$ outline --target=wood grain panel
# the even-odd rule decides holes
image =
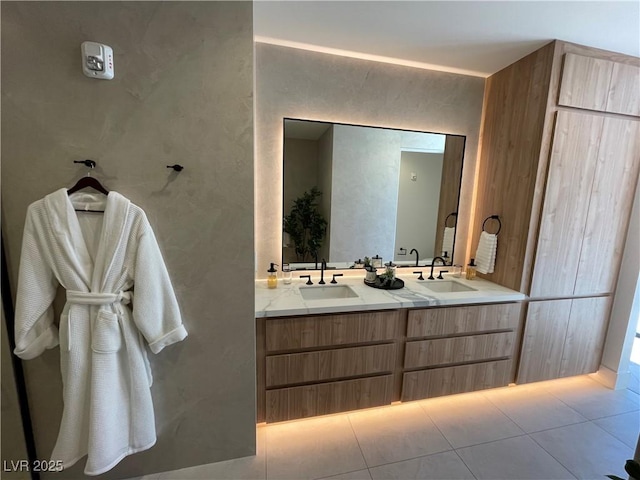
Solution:
[[[396,344],[385,344],[361,347],[356,347],[303,353],[268,356],[266,360],[266,387],[280,386],[290,384],[318,381],[371,374],[390,373],[394,371],[396,359]]]
[[[617,118],[606,118],[604,122],[590,198],[584,234],[582,241],[574,291],[574,295],[589,295],[614,292],[626,237],[640,166],[640,120],[632,120]]]
[[[265,367],[265,318],[257,318],[256,321],[256,396],[257,404],[256,408],[257,424],[265,421]]]
[[[543,208],[531,288],[530,297],[569,296],[573,294],[578,266],[580,249],[584,232],[589,204],[588,200],[593,182],[598,152],[598,146],[605,118],[590,114],[561,111],[558,115],[549,168],[547,185]]]
[[[529,302],[521,352],[519,370],[516,383],[525,383],[558,378],[561,364],[565,339],[569,322],[572,299],[535,302]]]
[[[591,47],[573,43],[561,41],[555,41],[562,47],[561,50],[564,53],[571,53],[591,57],[599,58],[622,64],[634,65],[640,68],[640,58],[625,54]]]
[[[600,111],[605,111],[609,94],[609,89],[614,63],[608,60],[567,53],[565,56],[558,103],[560,105],[586,109]]]
[[[608,94],[608,99],[606,107],[606,111],[610,112],[636,116],[640,116],[640,67],[618,63],[614,63],[613,68],[610,87]]]
[[[474,221],[471,256],[475,256],[483,220],[494,213],[500,215],[503,226],[499,236],[496,261],[494,273],[479,276],[515,290],[522,291],[523,273],[533,201],[541,151],[541,143],[545,122],[548,91],[550,82],[555,43],[553,42],[488,78],[486,82],[479,165],[476,206]],[[548,151],[541,154],[546,157]]]
[[[336,346],[349,344],[393,340],[396,332],[397,323],[400,319],[400,314],[398,310],[379,312],[362,312],[351,314],[276,318],[266,320],[266,349],[270,352],[328,346]]]
[[[267,391],[266,422],[274,422],[334,413],[390,404],[392,395],[393,375],[380,376],[361,379],[270,390]]]
[[[459,393],[468,392],[508,385],[511,381],[509,377],[512,360],[499,361],[432,369],[405,373],[403,385],[402,401],[408,401]]]
[[[559,373],[559,377],[564,377],[596,372],[599,367],[608,326],[610,310],[612,302],[611,297],[572,299],[571,311]]]
[[[450,214],[458,211],[458,205],[464,154],[465,138],[461,136],[447,135],[445,141],[445,148],[443,158],[443,166],[441,178],[441,185],[435,243],[434,256],[440,256],[443,252],[442,243],[446,218]],[[451,218],[448,223],[449,226],[455,226],[455,222],[458,218]],[[453,263],[453,251],[448,251],[448,256]]]
[[[407,342],[405,353],[405,368],[415,368],[495,359],[512,356],[515,345],[515,331],[498,333],[419,341]]]
[[[481,305],[458,307],[410,310],[408,317],[407,338],[434,337],[458,334],[483,332],[495,330],[511,330],[516,329],[519,323],[521,304],[517,303],[509,303],[505,304]]]

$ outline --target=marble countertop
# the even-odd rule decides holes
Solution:
[[[291,284],[285,285],[280,278],[277,289],[268,289],[266,280],[256,280],[255,285],[255,309],[256,317],[269,317],[358,311],[440,306],[519,301],[526,299],[523,294],[482,279],[467,280],[463,278],[455,278],[450,274],[444,274],[444,280],[417,280],[415,275],[401,273],[397,276],[405,282],[405,287],[397,290],[385,290],[373,288],[364,284],[364,271],[361,275],[340,277],[336,286],[329,283],[323,286],[318,285],[319,272],[306,272],[312,274],[313,286],[305,285],[306,280],[294,278]],[[313,300],[304,299],[300,291],[301,288],[331,288],[340,285],[347,285],[359,296],[351,298],[344,298]],[[429,284],[448,281],[456,282],[471,287],[473,291],[439,293],[427,288]]]

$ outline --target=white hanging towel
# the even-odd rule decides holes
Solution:
[[[493,273],[495,264],[497,245],[497,235],[483,231],[481,234],[475,258],[477,267],[476,266],[477,271],[484,274]]]
[[[443,235],[442,248],[442,253],[446,251],[449,258],[452,257],[454,241],[455,233],[455,227],[447,227],[445,226]]]

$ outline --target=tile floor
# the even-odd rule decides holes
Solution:
[[[587,376],[572,378],[413,402],[381,408],[258,427],[258,451],[256,456],[145,476],[144,480],[328,479],[361,480],[396,479],[539,479],[606,479],[606,473],[626,477],[623,467],[627,458],[632,458],[640,429],[639,394],[630,390],[609,390]]]

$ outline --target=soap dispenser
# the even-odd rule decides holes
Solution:
[[[467,266],[466,271],[466,279],[469,280],[473,280],[476,276],[476,266],[474,262],[474,258],[471,258],[470,262]]]
[[[267,285],[269,289],[273,289],[277,288],[278,279],[277,276],[277,271],[274,266],[278,264],[273,263],[270,263],[270,269],[266,272],[268,273],[267,280]]]

